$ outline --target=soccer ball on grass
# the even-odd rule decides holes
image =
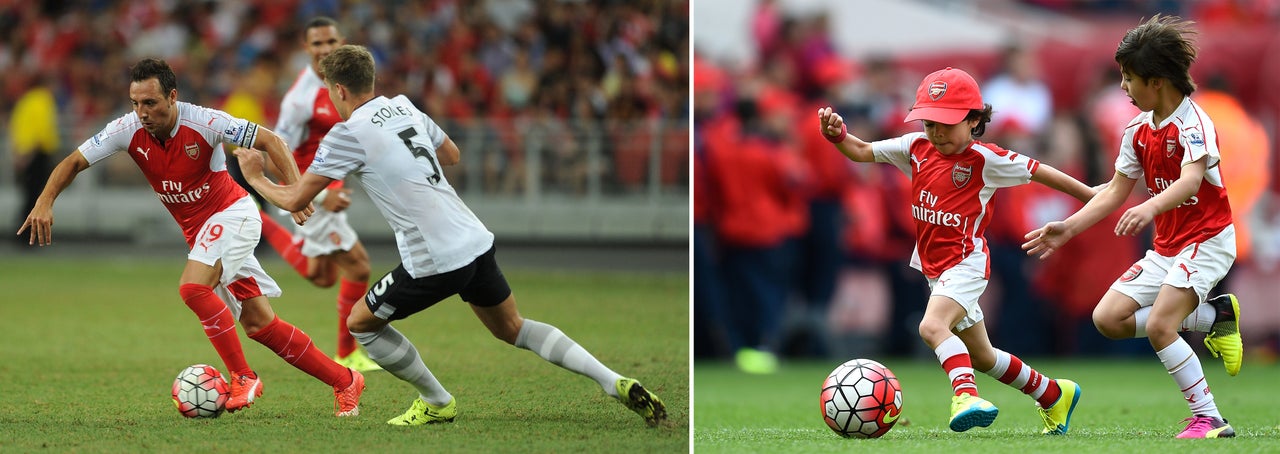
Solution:
[[[902,411],[902,394],[899,382],[889,369],[876,361],[865,359],[855,359],[843,363],[830,373],[823,384],[820,396],[823,418],[830,428],[842,437],[863,438],[877,438],[888,432],[898,420]]]
[[[215,418],[221,415],[230,396],[230,389],[228,384],[217,369],[212,366],[201,364],[197,364],[188,367],[181,371],[174,380],[172,388],[172,396],[174,404],[182,415],[188,418]]]

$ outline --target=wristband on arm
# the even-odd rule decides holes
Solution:
[[[834,144],[838,144],[843,142],[847,133],[847,125],[842,124],[840,133],[836,136],[826,134],[824,127],[823,135],[828,141]]]

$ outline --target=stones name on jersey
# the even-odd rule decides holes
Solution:
[[[374,125],[380,126],[384,126],[387,120],[399,116],[409,116],[413,115],[410,111],[403,106],[399,105],[387,105],[379,108],[372,116],[370,120]]]

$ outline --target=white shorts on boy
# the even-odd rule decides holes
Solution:
[[[937,278],[928,280],[931,291],[931,297],[938,296],[944,296],[956,301],[966,312],[965,317],[960,320],[954,328],[955,331],[962,331],[971,327],[984,319],[983,313],[979,304],[979,299],[987,286],[988,281],[983,270],[974,268],[962,261],[961,263],[945,271]]]
[[[1129,268],[1110,288],[1131,297],[1143,308],[1153,305],[1162,285],[1194,289],[1198,297],[1197,303],[1204,302],[1212,289],[1229,271],[1236,257],[1236,242],[1234,226],[1229,226],[1206,242],[1190,244],[1173,257],[1165,256],[1149,249],[1145,256]]]

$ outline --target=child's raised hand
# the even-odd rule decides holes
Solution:
[[[1071,238],[1067,231],[1066,224],[1061,221],[1047,223],[1044,227],[1032,231],[1026,234],[1023,238],[1029,240],[1022,245],[1022,249],[1026,250],[1028,255],[1044,259],[1051,255]]]
[[[820,122],[820,131],[827,140],[837,144],[843,142],[847,133],[847,128],[842,117],[837,113],[835,113],[831,107],[824,107],[817,110]]]

